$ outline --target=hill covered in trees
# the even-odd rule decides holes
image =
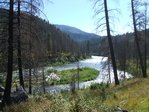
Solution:
[[[35,63],[38,61],[42,60],[46,60],[46,63],[50,63],[58,61],[62,61],[61,57],[66,57],[66,60],[63,61],[77,61],[75,60],[80,58],[76,56],[78,53],[82,53],[83,49],[84,48],[72,39],[70,37],[67,33],[63,32],[58,28],[46,21],[37,17],[37,16],[30,15],[22,11],[20,16],[21,16],[20,25],[21,23],[20,34],[19,35],[18,33],[18,26],[14,24],[15,28],[14,29],[14,43],[13,41],[14,48],[14,52],[16,52],[16,54],[14,54],[14,60],[16,60],[13,64],[17,64],[17,51],[18,47],[17,38],[20,35],[21,48],[20,48],[23,55],[22,56],[23,65],[26,69],[28,64],[29,58],[29,54],[33,55],[32,62]],[[8,19],[6,16],[8,15],[8,10],[4,9],[0,9],[1,14],[0,16],[1,20],[0,33],[1,33],[0,38],[0,44],[1,42],[0,51],[1,56],[0,61],[0,65],[4,65],[1,69],[0,67],[1,71],[6,71],[7,62],[7,58],[8,52],[7,53],[8,46],[7,41],[8,43],[8,21],[7,23]],[[15,16],[17,16],[17,12],[15,12]],[[14,21],[17,21],[17,18],[15,18]],[[79,54],[80,56],[83,54]],[[30,23],[32,24],[27,24]],[[15,68],[17,67],[16,65]]]
[[[88,33],[81,30],[77,28],[71,26],[63,25],[58,25],[56,24],[54,25],[62,31],[70,35],[70,37],[74,40],[78,42],[82,42],[93,39],[98,39],[102,37],[100,36],[92,33]]]

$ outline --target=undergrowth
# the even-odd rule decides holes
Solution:
[[[25,102],[22,102],[18,104],[15,104],[11,106],[7,106],[4,108],[4,112],[114,112],[115,107],[119,106],[121,108],[130,112],[148,112],[149,110],[149,83],[148,78],[133,78],[135,79],[131,79],[120,82],[122,83],[118,86],[113,85],[115,84],[103,84],[105,83],[98,84],[94,84],[90,87],[86,89],[82,89],[78,90],[74,93],[66,91],[63,91],[59,93],[55,94],[48,94],[50,93],[40,95],[32,96],[31,95],[29,101]]]

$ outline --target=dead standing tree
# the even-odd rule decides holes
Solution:
[[[147,77],[146,70],[145,66],[147,65],[143,63],[143,57],[142,57],[140,45],[138,31],[137,26],[139,25],[138,20],[139,22],[141,17],[140,16],[140,11],[139,13],[138,8],[140,3],[136,0],[131,0],[132,15],[133,22],[134,32],[136,45],[139,58],[141,68],[143,76],[143,77]]]
[[[21,23],[20,18],[21,20],[21,16],[20,13],[21,15],[20,8],[20,4],[21,6],[20,1],[21,0],[16,1],[18,2],[18,11],[17,15],[18,29],[18,39],[17,37],[18,49],[17,47],[18,51],[18,64],[19,74],[20,84],[23,88],[24,90],[24,82],[23,78],[22,65],[22,57],[21,44],[21,38],[20,40],[21,36]]]
[[[21,16],[22,17],[21,21],[22,25],[21,29],[22,33],[22,38],[24,38],[24,40],[21,40],[25,43],[26,42],[25,46],[21,46],[27,49],[25,50],[27,51],[24,51],[26,58],[25,56],[25,58],[27,62],[25,63],[27,63],[27,67],[29,70],[29,92],[31,95],[32,91],[32,69],[36,66],[37,62],[36,63],[34,62],[38,60],[35,59],[36,56],[40,56],[41,54],[40,55],[36,55],[35,53],[38,48],[37,44],[40,45],[42,44],[37,43],[38,39],[40,42],[41,36],[40,38],[41,34],[40,35],[41,31],[40,31],[41,29],[39,23],[40,22],[37,16],[38,15],[43,12],[41,10],[40,8],[44,5],[43,4],[42,0],[21,0],[22,11],[21,9],[22,13],[23,12]],[[28,56],[26,56],[27,55],[28,53]]]
[[[145,64],[144,62],[145,70],[145,74],[147,74],[147,46],[148,48],[146,40],[147,42],[148,39],[148,35],[147,31],[149,19],[148,21],[148,14],[147,16],[148,12],[148,6],[149,4],[145,2],[144,4],[145,8],[144,13],[145,20],[144,22],[145,36],[144,35],[145,39],[144,45],[145,43],[144,48],[144,53],[145,57],[144,55],[144,60]]]
[[[11,89],[12,78],[13,66],[13,41],[14,37],[13,34],[13,30],[14,20],[13,22],[14,14],[13,8],[14,2],[14,0],[10,0],[9,5],[9,17],[8,30],[9,34],[8,41],[8,59],[7,74],[6,83],[5,88],[4,95],[2,103],[2,105],[6,105],[4,104],[10,105],[11,101],[11,95],[10,97]]]
[[[118,85],[119,85],[119,82],[117,72],[117,68],[116,64],[114,51],[113,46],[112,40],[110,27],[109,16],[109,11],[107,5],[107,0],[95,0],[94,8],[95,14],[96,16],[101,13],[104,12],[105,14],[105,16],[100,18],[98,21],[99,27],[98,25],[97,29],[101,27],[102,27],[102,31],[106,29],[108,41],[109,43],[110,51],[112,62],[114,74],[115,84]],[[106,22],[102,23],[101,23],[104,19]],[[99,8],[101,9],[98,9]]]

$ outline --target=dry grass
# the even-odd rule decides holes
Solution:
[[[114,97],[110,98],[104,101],[108,105],[112,108],[114,108],[116,106],[120,106],[121,108],[136,112],[148,112],[149,110],[149,80],[148,78],[144,79],[146,78],[135,78],[137,79],[132,79],[126,82],[124,82],[119,86],[115,87],[115,88],[112,93],[114,94]]]
[[[134,78],[136,79],[132,79],[125,81],[121,82],[121,85],[117,86],[111,84],[110,87],[103,85],[97,85],[96,89],[91,89],[89,88],[84,90],[80,90],[75,93],[77,94],[73,94],[70,92],[62,91],[64,92],[53,95],[48,94],[37,96],[32,96],[28,102],[24,102],[7,107],[4,108],[4,112],[113,112],[114,108],[117,106],[122,107],[120,108],[128,110],[131,112],[149,112],[149,78]]]

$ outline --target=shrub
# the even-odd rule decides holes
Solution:
[[[57,73],[57,70],[53,69],[49,69],[48,68],[47,73],[54,73],[52,72]]]
[[[98,89],[100,86],[100,84],[99,83],[95,83],[91,85],[90,88],[92,90]]]

